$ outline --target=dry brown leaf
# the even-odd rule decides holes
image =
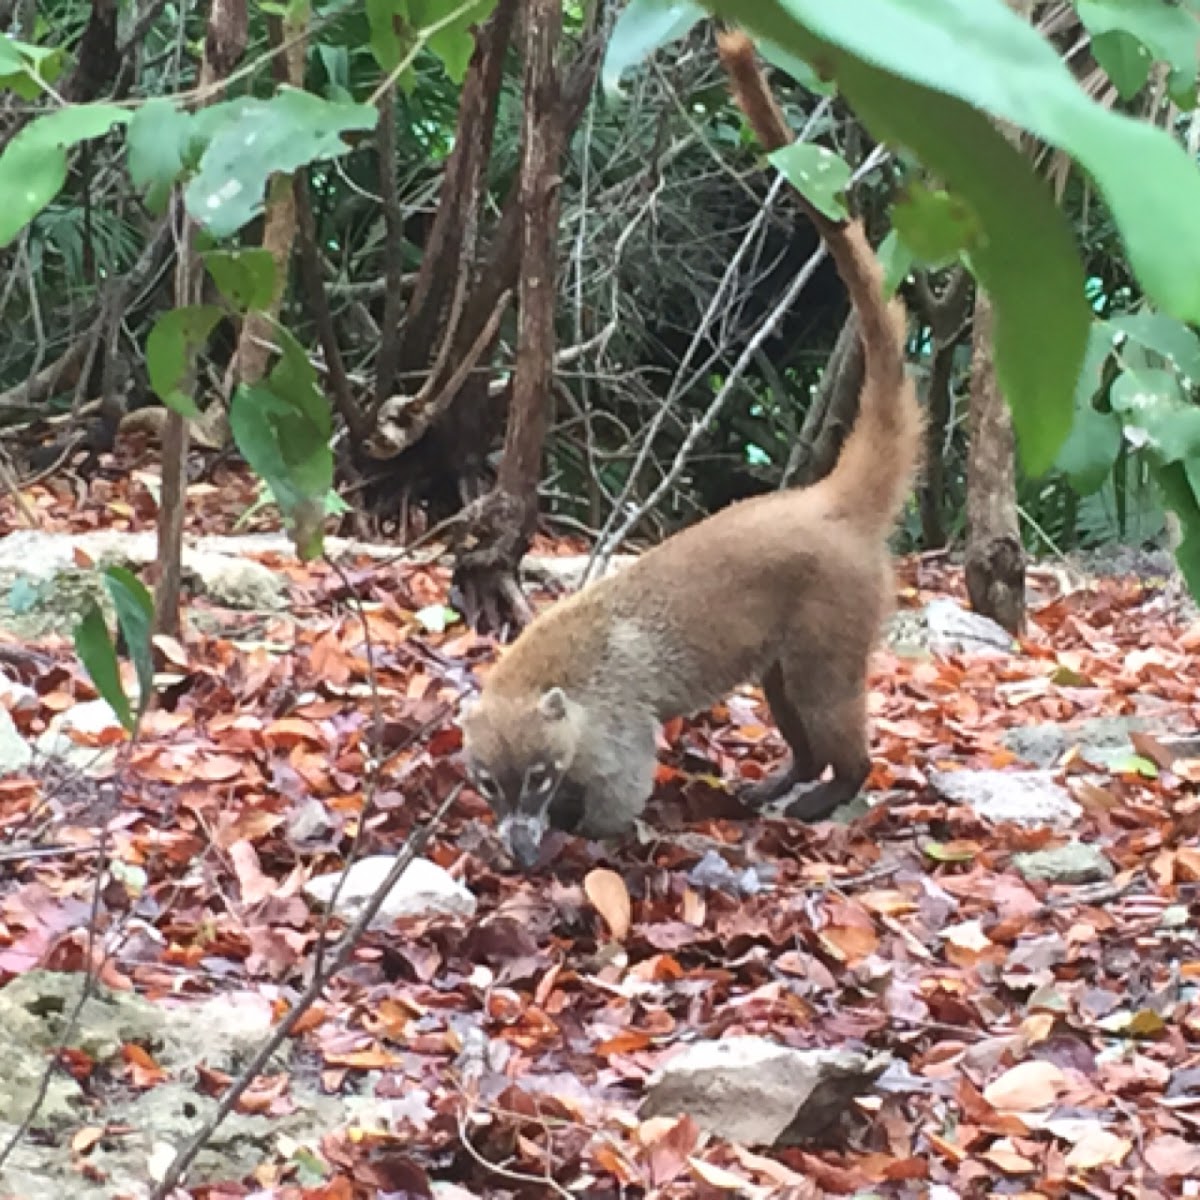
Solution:
[[[1067,1079],[1062,1069],[1050,1062],[1035,1060],[1016,1065],[992,1082],[983,1092],[985,1100],[995,1108],[1011,1112],[1024,1112],[1048,1107],[1055,1103],[1058,1096],[1067,1086]]]
[[[995,1148],[984,1153],[981,1157],[990,1163],[1003,1173],[1013,1175],[1030,1173],[1035,1170],[1035,1164],[1028,1158],[1012,1150],[1001,1148]]]
[[[1081,1171],[1087,1171],[1102,1167],[1115,1167],[1120,1165],[1128,1155],[1133,1143],[1098,1125],[1087,1131],[1074,1145],[1065,1160],[1068,1168]]]
[[[1177,1135],[1163,1135],[1153,1139],[1145,1146],[1144,1155],[1146,1163],[1159,1175],[1165,1178],[1180,1178],[1200,1173],[1200,1144]]]
[[[602,868],[597,868],[588,874],[584,882],[584,888],[589,900],[607,923],[614,939],[622,942],[627,936],[631,926],[631,901],[624,881],[616,872]]]
[[[742,1176],[725,1168],[691,1157],[688,1162],[694,1174],[707,1184],[720,1190],[732,1192],[752,1199],[770,1195],[769,1189],[752,1183]]]

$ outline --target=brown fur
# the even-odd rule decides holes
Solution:
[[[819,819],[855,795],[869,772],[866,706],[867,662],[891,600],[892,582],[887,537],[913,480],[921,437],[921,412],[904,367],[905,316],[902,304],[884,299],[881,269],[858,222],[836,223],[814,214],[860,318],[866,360],[859,415],[831,475],[811,487],[762,496],[733,505],[658,545],[627,568],[546,610],[501,658],[463,722],[466,757],[500,815],[536,810],[526,771],[538,763],[537,795],[554,794],[547,822],[594,838],[621,833],[641,813],[653,787],[657,723],[706,708],[744,681],[760,680],[781,734],[793,752],[788,767],[753,791],[759,803],[809,784],[785,811],[805,819]],[[773,150],[791,138],[744,35],[726,32],[719,43],[735,96],[764,145]],[[833,778],[816,783],[828,767]]]

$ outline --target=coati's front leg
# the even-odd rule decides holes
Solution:
[[[570,776],[582,793],[581,812],[574,831],[581,836],[596,839],[618,837],[630,831],[652,795],[657,763],[656,722],[645,714],[631,713],[614,725],[596,730],[573,764]]]

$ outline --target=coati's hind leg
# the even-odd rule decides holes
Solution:
[[[794,662],[772,668],[763,679],[764,691],[781,734],[792,752],[786,767],[743,794],[747,803],[760,806],[786,799],[785,815],[807,821],[819,821],[856,796],[870,772],[865,688],[846,694],[847,675],[822,663]],[[821,698],[821,703],[796,703],[795,696]],[[836,699],[831,694],[840,685],[842,692]],[[819,778],[830,767],[830,779]]]
[[[798,711],[789,699],[784,683],[782,671],[778,664],[773,664],[762,679],[762,687],[775,723],[790,752],[789,759],[785,765],[759,782],[743,790],[740,798],[751,807],[760,807],[774,802],[800,784],[814,781],[819,777],[821,768],[814,763],[806,729]]]
[[[796,785],[794,799],[790,799],[783,811],[789,817],[806,821],[821,821],[839,807],[855,798],[866,781],[871,769],[867,729],[866,696],[863,690],[844,700],[802,710],[802,718],[814,759],[822,773],[826,767],[831,767],[831,777],[815,783]]]

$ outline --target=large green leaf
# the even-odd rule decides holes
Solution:
[[[182,307],[169,310],[158,318],[148,335],[146,349],[146,361],[151,386],[165,405],[186,417],[194,418],[201,414],[190,394],[190,382],[195,356],[206,343],[213,329],[224,314],[216,305]]]
[[[64,108],[33,121],[12,140],[0,157],[0,248],[10,244],[21,232],[59,193],[67,178],[67,150],[78,142],[102,136],[130,119],[130,112],[111,104],[94,104]]]
[[[1092,176],[1115,218],[1139,281],[1158,307],[1184,320],[1200,322],[1200,172],[1168,132],[1101,106],[1088,98],[1052,45],[1001,0],[760,0],[753,6],[733,0],[706,0],[707,7],[826,66],[867,123],[885,124],[937,171],[939,158],[949,155],[952,128],[932,129],[923,147],[901,133],[912,124],[912,112],[899,112],[926,89],[958,99],[1028,131],[1070,154]],[[890,93],[894,107],[890,113],[863,106],[863,72],[876,77],[876,100]],[[918,91],[893,91],[885,86],[889,78],[908,80]],[[924,114],[936,113],[936,104],[921,104]],[[970,146],[958,145],[957,154],[964,157]],[[954,188],[966,195],[961,179]]]
[[[1200,384],[1200,339],[1190,328],[1164,314],[1146,311],[1110,318],[1108,324],[1113,331],[1122,333],[1132,341],[1164,358],[1193,385]]]
[[[74,641],[76,651],[89,677],[102,698],[109,704],[120,723],[131,734],[137,725],[134,712],[122,682],[115,648],[100,608],[93,604],[75,628]]]
[[[200,161],[199,171],[184,190],[187,210],[216,237],[230,237],[262,211],[267,180],[275,172],[290,173],[311,162],[338,156],[348,150],[343,134],[373,129],[378,113],[374,106],[335,103],[298,89],[284,87],[269,100],[246,100],[220,117]]]
[[[1125,370],[1113,383],[1110,393],[1112,408],[1122,417],[1128,437],[1152,448],[1159,460],[1165,463],[1200,458],[1200,407],[1185,398],[1176,374],[1166,369]]]
[[[105,570],[105,583],[115,609],[119,626],[138,677],[139,693],[135,716],[139,718],[145,711],[152,695],[154,674],[152,644],[154,605],[150,593],[135,575],[125,568],[113,566]]]
[[[856,112],[880,139],[909,149],[973,210],[982,234],[969,256],[970,267],[994,299],[997,377],[1011,405],[1023,460],[1032,474],[1049,468],[1071,425],[1073,393],[1091,317],[1082,293],[1084,281],[1071,230],[1045,186],[1034,177],[1025,158],[1001,136],[983,115],[953,97],[879,68],[878,64],[896,62],[916,74],[915,58],[874,37],[877,28],[890,29],[892,37],[926,35],[929,18],[908,13],[908,0],[875,0],[864,8],[859,0],[840,0],[832,9],[853,8],[871,32],[850,31],[841,18],[814,15],[825,10],[804,0],[766,0],[751,9],[728,0],[708,0],[717,12],[736,18],[820,66],[823,74],[834,78]],[[813,35],[805,25],[835,32],[846,44],[868,47],[861,58]],[[958,9],[959,0],[942,0],[930,6],[943,14]],[[921,55],[959,54],[934,42]],[[1053,52],[1018,20],[1015,24],[1053,57]],[[990,10],[993,0],[979,0],[980,8]]]

